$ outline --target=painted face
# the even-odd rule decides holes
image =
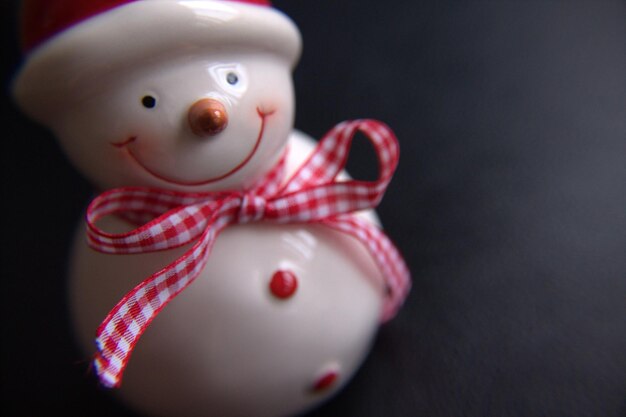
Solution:
[[[246,54],[215,54],[209,58],[187,56],[162,64],[150,65],[110,77],[115,82],[106,82],[86,100],[63,114],[53,127],[70,159],[101,189],[123,186],[147,186],[187,191],[200,191],[247,187],[275,164],[280,157],[293,123],[293,94],[289,65],[270,55],[250,53]]]

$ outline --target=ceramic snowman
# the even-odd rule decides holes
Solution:
[[[408,271],[394,247],[378,227],[372,209],[379,201],[399,159],[395,138],[385,125],[368,119],[340,124],[318,143],[293,130],[294,100],[290,73],[300,53],[300,35],[293,23],[265,1],[98,0],[25,1],[24,44],[29,53],[13,89],[17,100],[26,113],[52,129],[72,162],[92,181],[100,195],[89,206],[86,225],[78,230],[71,261],[70,296],[77,336],[86,353],[95,357],[94,366],[103,385],[113,388],[130,407],[152,416],[226,417],[231,416],[286,416],[301,412],[330,397],[346,383],[366,356],[380,322],[392,317],[408,291]],[[378,152],[380,176],[377,181],[353,181],[341,173],[355,132],[366,134]]]

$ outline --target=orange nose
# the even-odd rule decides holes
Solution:
[[[223,104],[217,100],[213,99],[201,99],[192,105],[189,110],[188,119],[191,129],[195,134],[201,137],[212,136],[221,132],[227,127],[228,121],[228,116],[225,108]]]

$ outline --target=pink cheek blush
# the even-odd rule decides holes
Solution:
[[[279,299],[287,299],[293,296],[297,289],[298,285],[298,281],[296,276],[293,272],[280,270],[274,273],[269,284],[269,288],[272,295]]]

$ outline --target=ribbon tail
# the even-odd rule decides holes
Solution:
[[[191,284],[200,273],[205,265],[216,237],[220,230],[210,227],[205,230],[198,242],[178,260],[148,278],[128,293],[111,311],[97,330],[96,343],[98,351],[94,360],[95,369],[102,384],[107,387],[111,388],[120,386],[122,376],[134,348],[139,339],[151,322],[166,305],[181,292]]]
[[[319,222],[326,226],[352,236],[359,240],[365,247],[371,255],[382,274],[387,293],[386,299],[383,306],[381,321],[386,322],[392,319],[400,308],[409,292],[411,285],[410,273],[402,256],[394,244],[380,228],[367,221],[352,215],[341,215]]]

